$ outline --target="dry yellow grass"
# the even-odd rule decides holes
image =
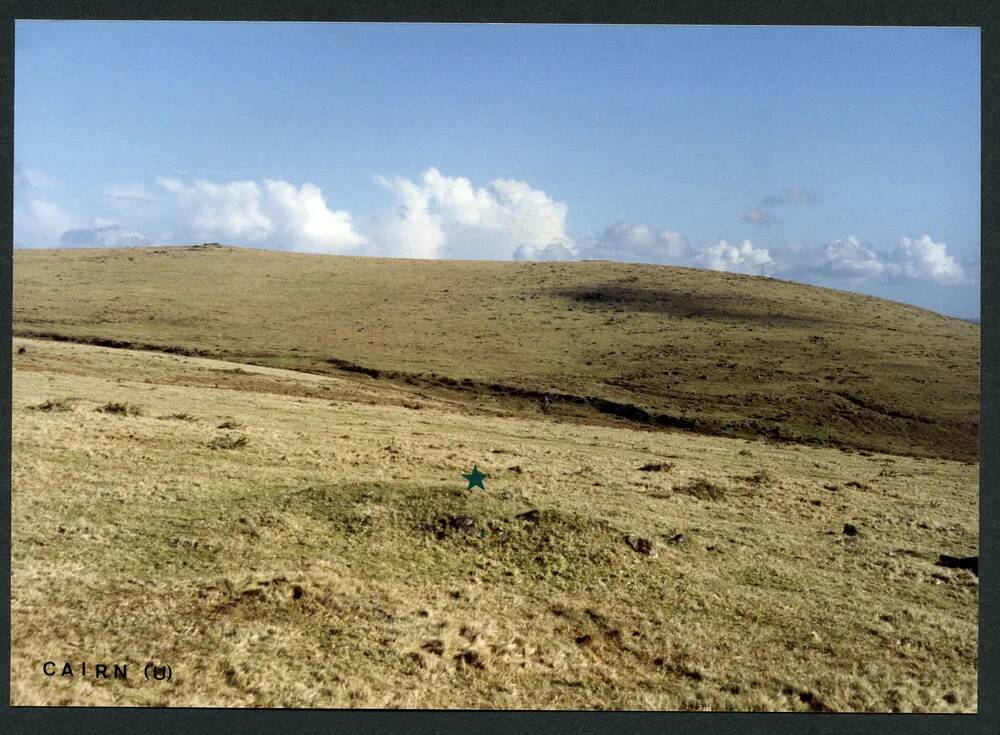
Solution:
[[[896,711],[972,711],[976,710],[978,581],[970,573],[936,566],[937,554],[975,555],[978,541],[978,465],[971,463],[588,424],[464,403],[411,386],[356,375],[324,376],[172,355],[15,338],[13,428],[11,695],[13,704],[318,707],[551,708]],[[44,661],[129,663],[128,681],[45,677]],[[460,477],[474,462],[489,475],[486,492],[467,492]],[[171,683],[146,682],[141,669],[150,660],[172,665]],[[652,540],[656,556],[638,554],[624,540],[629,535]],[[458,515],[474,519],[473,534],[448,526]],[[859,527],[856,539],[841,533],[845,522]],[[138,410],[100,411],[110,403]]]
[[[483,403],[502,402],[505,410],[521,413],[540,392],[560,394],[552,413],[605,420],[611,413],[657,425],[689,425],[701,431],[741,436],[768,436],[797,441],[974,461],[978,459],[979,391],[979,326],[904,304],[778,280],[683,268],[602,262],[538,263],[409,260],[311,255],[224,247],[165,247],[103,250],[19,250],[14,252],[14,334],[133,342],[262,365],[335,373],[346,363],[404,380],[479,410]]]

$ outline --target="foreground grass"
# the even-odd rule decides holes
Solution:
[[[448,403],[364,378],[338,379],[191,358],[17,339],[27,351],[14,359],[11,703],[186,706],[690,709],[736,710],[975,711],[978,582],[970,573],[936,566],[937,553],[976,554],[978,468],[962,463],[529,419],[468,415]],[[128,681],[46,678],[39,669],[44,661],[130,662]],[[467,492],[460,477],[475,461],[489,476],[486,492]],[[173,666],[171,683],[146,682],[140,671],[150,659]],[[656,555],[637,554],[625,537],[649,539]],[[843,536],[845,522],[859,527],[857,538]]]

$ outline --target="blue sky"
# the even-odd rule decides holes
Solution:
[[[113,246],[211,241],[303,251],[418,257],[564,259],[597,258],[685,265],[768,275],[879,295],[963,317],[979,316],[980,182],[979,29],[609,26],[42,22],[16,24],[14,247]]]

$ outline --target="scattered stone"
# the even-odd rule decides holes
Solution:
[[[515,473],[520,474],[524,471],[520,465],[514,465],[509,467],[508,466],[508,470]]]
[[[965,569],[970,571],[978,577],[978,556],[966,557],[954,557],[944,554],[940,554],[938,564],[941,566],[952,568]]]
[[[630,535],[626,535],[624,540],[628,546],[638,553],[648,556],[655,557],[657,553],[651,540]]]
[[[520,513],[515,516],[516,519],[533,523],[538,523],[541,519],[541,515],[539,509],[533,509],[528,511]]]
[[[858,531],[857,527],[849,523],[845,523],[843,529],[843,535],[851,537],[855,537],[858,535]]]
[[[25,354],[26,352],[26,347],[22,346],[18,348],[18,354]]]
[[[302,587],[298,585],[293,585],[292,590],[292,598],[296,600],[300,599],[303,596],[304,592]]]
[[[588,634],[577,636],[575,640],[578,645],[586,647],[590,647],[593,642],[592,636]]]
[[[681,544],[686,543],[688,539],[686,535],[682,533],[679,533],[668,539],[668,543],[675,544]]]

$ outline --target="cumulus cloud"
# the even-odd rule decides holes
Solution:
[[[446,176],[433,167],[426,170],[417,183],[405,177],[375,177],[395,197],[395,205],[391,213],[379,221],[376,239],[381,253],[388,255],[421,258],[481,258],[504,259],[511,257],[526,259],[570,259],[577,256],[578,246],[566,233],[566,206],[523,181],[498,178],[487,187],[475,187],[468,178]]]
[[[943,284],[955,284],[963,280],[963,269],[947,251],[947,246],[943,243],[935,241],[927,234],[916,240],[906,237],[902,237],[889,266],[891,270],[909,279],[931,281]]]
[[[852,280],[865,279],[879,276],[884,273],[886,269],[884,264],[876,253],[866,244],[861,243],[854,235],[841,239],[837,239],[826,245],[815,267],[819,272],[833,276]]]
[[[743,214],[742,219],[747,222],[758,225],[765,226],[769,226],[775,223],[776,219],[771,214],[760,208],[754,208]]]
[[[745,240],[739,245],[730,245],[726,240],[720,240],[717,244],[708,248],[697,259],[709,269],[752,275],[766,275],[771,273],[775,266],[775,261],[771,257],[768,249],[755,247],[750,240]]]
[[[960,283],[965,279],[965,272],[961,264],[947,252],[947,244],[934,240],[926,234],[918,239],[902,237],[896,248],[889,252],[877,252],[872,245],[860,242],[854,235],[836,240],[826,245],[814,266],[805,270],[812,270],[820,274],[845,279],[853,282],[878,279],[894,282],[925,282],[951,286]]]
[[[775,207],[787,205],[814,205],[820,203],[822,199],[818,192],[800,185],[796,185],[787,188],[778,194],[771,194],[764,197],[761,202],[761,207]]]
[[[196,239],[200,239],[268,245],[279,248],[334,253],[349,251],[365,243],[366,239],[354,229],[351,216],[347,211],[329,209],[320,189],[309,182],[299,187],[281,180],[217,182],[197,180],[190,184],[174,178],[160,177],[156,181],[162,189],[174,197],[187,226]]]
[[[609,226],[596,236],[586,239],[583,243],[582,255],[586,258],[660,264],[683,264],[689,256],[689,246],[685,238],[670,230],[656,231],[647,226],[619,222]]]

